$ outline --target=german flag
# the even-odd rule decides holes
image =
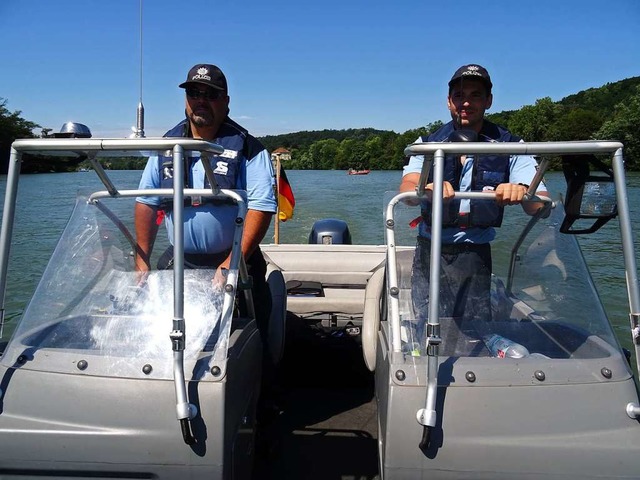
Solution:
[[[295,199],[285,171],[280,163],[279,170],[278,193],[278,200],[279,220],[284,222],[293,217],[294,208],[295,206]]]

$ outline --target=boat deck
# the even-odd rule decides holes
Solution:
[[[253,479],[354,479],[365,480],[378,478],[377,441],[377,410],[374,394],[374,376],[365,366],[357,337],[351,337],[342,330],[334,328],[332,336],[330,329],[305,326],[300,319],[290,314],[288,324],[291,328],[288,342],[282,362],[275,379],[271,397],[262,410],[260,431],[257,443],[257,456]]]

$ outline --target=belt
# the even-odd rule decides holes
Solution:
[[[482,252],[490,250],[490,244],[488,243],[479,244],[467,242],[461,242],[463,243],[445,244],[441,244],[441,253],[446,254],[456,254],[470,252]],[[426,247],[430,248],[431,241],[425,238],[418,237],[418,240],[423,243]]]

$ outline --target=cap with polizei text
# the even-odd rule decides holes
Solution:
[[[450,88],[455,82],[461,79],[466,78],[474,78],[482,80],[488,88],[489,90],[492,88],[492,84],[490,76],[487,70],[483,67],[479,65],[475,64],[469,64],[461,67],[455,72],[448,84]]]
[[[195,84],[205,85],[213,88],[219,90],[227,91],[227,83],[226,78],[220,68],[214,65],[206,64],[197,64],[189,70],[186,81],[179,85],[179,88],[186,88],[190,85]]]

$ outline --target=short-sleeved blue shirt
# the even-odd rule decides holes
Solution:
[[[184,220],[184,253],[218,253],[228,250],[232,246],[237,206],[205,204],[198,207],[185,207],[183,216]],[[250,159],[243,158],[240,151],[240,163],[236,189],[246,191],[248,209],[276,213],[277,205],[274,191],[275,183],[275,176],[269,153],[263,148]],[[153,156],[148,159],[139,184],[139,189],[154,189],[161,188],[161,157]],[[199,160],[200,152],[186,152],[192,158],[190,170],[187,174],[190,188],[204,188],[205,173],[202,164]],[[160,197],[136,197],[138,202],[157,207],[161,202]],[[167,212],[165,223],[170,242],[173,238],[173,216],[171,212]]]

